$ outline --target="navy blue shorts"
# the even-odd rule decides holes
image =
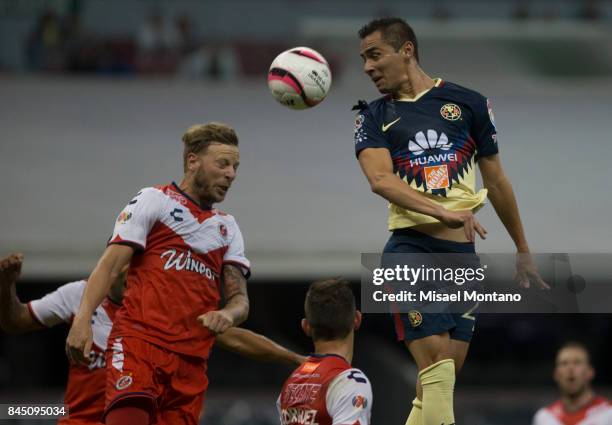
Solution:
[[[477,303],[472,306],[466,306],[465,313],[452,313],[448,312],[434,313],[421,313],[417,311],[411,311],[407,313],[393,313],[398,340],[410,341],[442,333],[448,331],[451,339],[470,342],[474,331],[477,314]],[[473,260],[475,265],[480,263],[475,253],[475,244],[468,242],[463,243],[435,238],[420,232],[408,228],[394,231],[384,248],[383,253],[412,253],[417,254],[440,253],[474,254]]]

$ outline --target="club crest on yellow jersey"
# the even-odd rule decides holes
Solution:
[[[452,103],[448,103],[448,104],[443,105],[440,110],[440,112],[441,116],[447,120],[451,121],[455,121],[459,119],[461,116],[461,110],[456,104]]]
[[[408,318],[410,323],[413,328],[415,328],[421,325],[422,323],[422,316],[420,312],[416,310],[410,310],[408,313]]]

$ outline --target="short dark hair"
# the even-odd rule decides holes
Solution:
[[[571,340],[573,341],[567,341],[562,344],[557,351],[557,357],[561,351],[565,349],[572,348],[579,349],[585,352],[587,359],[587,363],[591,364],[590,363],[590,354],[589,350],[585,344],[579,341],[575,341]]]
[[[418,42],[414,30],[403,19],[395,17],[389,17],[387,18],[381,18],[372,20],[361,28],[358,33],[361,40],[362,39],[377,31],[380,31],[383,39],[386,43],[390,45],[396,50],[399,50],[408,40],[414,45],[414,54],[417,61],[419,63]]]
[[[327,341],[345,338],[354,328],[354,320],[356,308],[355,298],[351,289],[346,280],[339,278],[333,278],[325,280],[314,282],[310,286],[305,299],[305,315],[311,329],[311,336],[314,341],[321,340]]]
[[[187,158],[190,153],[205,153],[208,147],[212,143],[217,143],[238,146],[238,138],[234,130],[228,125],[216,122],[211,122],[207,124],[197,124],[190,127],[183,136],[182,139],[184,146],[183,159],[185,172],[187,169]]]

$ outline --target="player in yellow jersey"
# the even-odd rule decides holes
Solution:
[[[517,278],[520,285],[526,287],[531,280],[541,287],[545,287],[530,256],[512,186],[501,165],[491,103],[480,93],[443,80],[430,78],[419,65],[418,44],[413,29],[399,17],[373,20],[359,31],[361,55],[365,72],[384,96],[370,103],[359,102],[355,126],[355,149],[361,167],[370,184],[372,191],[390,202],[389,229],[392,233],[383,253],[456,253],[475,257],[475,234],[484,239],[487,232],[474,215],[488,197],[520,254],[517,261]],[[417,397],[407,423],[411,425],[449,425],[454,423],[453,398],[455,375],[465,361],[476,318],[475,312],[424,314],[417,311],[395,316],[398,339],[404,340],[418,367]],[[485,189],[476,190],[475,167],[478,163]]]

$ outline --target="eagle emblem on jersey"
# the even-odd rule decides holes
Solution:
[[[454,182],[459,183],[472,165],[471,154],[475,149],[475,142],[469,135],[467,140],[450,142],[448,136],[443,132],[439,132],[433,129],[419,131],[408,143],[408,156],[394,158],[394,165],[400,178],[405,179],[409,183],[414,182],[416,186],[435,195],[446,196],[447,192]]]
[[[422,316],[420,312],[416,310],[410,310],[408,313],[408,318],[410,323],[413,328],[415,328],[421,325],[423,320]]]
[[[461,109],[456,104],[452,103],[448,103],[448,104],[443,105],[440,110],[440,113],[443,118],[450,121],[454,121],[458,120],[461,116]]]

